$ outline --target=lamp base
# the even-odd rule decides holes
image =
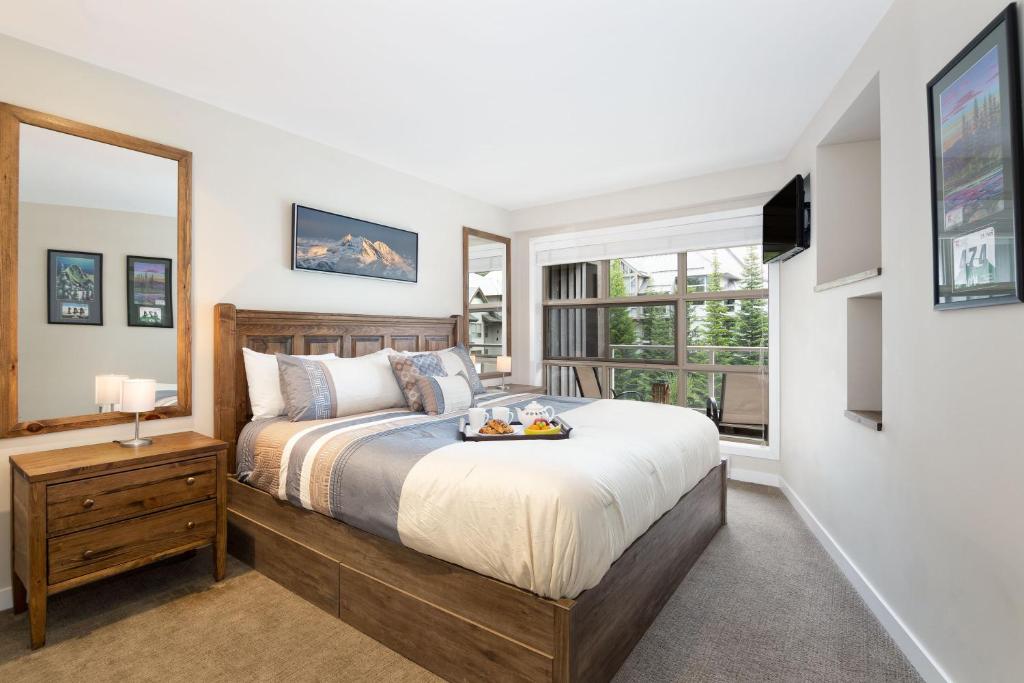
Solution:
[[[135,438],[127,440],[117,441],[118,444],[123,447],[133,448],[151,445],[154,440],[147,438]]]
[[[139,429],[140,425],[140,415],[137,411],[135,414],[134,429],[134,438],[117,442],[120,446],[128,448],[134,448],[151,445],[153,443],[152,439],[140,437],[140,433]]]

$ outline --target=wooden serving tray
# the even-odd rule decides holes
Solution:
[[[515,434],[488,435],[471,432],[469,426],[464,418],[459,421],[459,433],[462,441],[484,442],[493,441],[520,441],[543,440],[563,440],[569,438],[573,428],[567,423],[556,417],[550,423],[562,426],[562,432],[554,434],[529,434],[523,433],[524,426],[517,422],[509,424],[517,430]]]

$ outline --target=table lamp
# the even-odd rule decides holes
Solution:
[[[140,413],[147,412],[155,408],[156,392],[156,381],[152,379],[126,379],[122,382],[121,397],[121,412],[135,413],[135,435],[133,439],[119,442],[122,447],[138,447],[152,444],[152,440],[147,438],[140,438],[139,432],[140,420]]]
[[[117,409],[117,405],[121,403],[121,392],[122,382],[130,377],[126,375],[110,374],[100,375],[95,377],[95,403],[98,407],[100,413],[107,412],[113,412]]]
[[[503,391],[505,388],[505,379],[506,375],[511,373],[512,369],[512,360],[511,356],[497,356],[496,361],[496,370],[502,374],[502,378],[501,387]]]

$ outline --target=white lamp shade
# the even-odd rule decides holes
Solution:
[[[512,370],[512,360],[511,356],[498,356],[496,359],[496,371],[503,373],[510,373]]]
[[[129,379],[127,375],[108,374],[96,376],[95,381],[95,404],[99,406],[103,406],[120,403],[122,384],[124,380]]]
[[[136,413],[151,411],[154,407],[156,396],[156,381],[152,379],[127,379],[122,382],[121,412]]]

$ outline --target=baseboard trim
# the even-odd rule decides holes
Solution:
[[[950,683],[951,679],[862,573],[856,565],[783,478],[779,477],[779,487],[812,533],[826,550],[887,632],[924,680],[933,683]]]
[[[779,487],[780,478],[777,474],[762,472],[761,471],[730,467],[728,477],[733,480],[776,487]]]
[[[13,596],[12,587],[8,586],[8,587],[0,589],[0,611],[10,609],[13,607]]]

